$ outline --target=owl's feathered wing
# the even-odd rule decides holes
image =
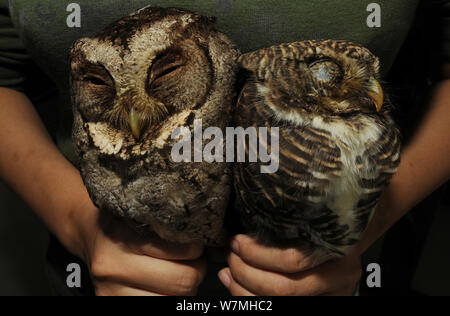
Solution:
[[[239,98],[235,116],[236,126],[249,127],[268,127],[279,127],[279,169],[276,173],[260,174],[260,163],[235,163],[234,174],[237,199],[236,204],[246,232],[251,233],[263,242],[278,245],[286,243],[300,245],[316,252],[315,256],[340,255],[345,253],[358,241],[365,229],[381,195],[398,166],[400,146],[399,132],[386,110],[373,119],[361,116],[336,118],[331,119],[324,115],[311,120],[312,114],[300,111],[297,117],[290,121],[280,119],[276,109],[270,106],[276,93],[276,89],[266,94],[261,93],[263,81],[256,73],[251,72]],[[285,96],[278,96],[277,101],[283,103],[280,107],[296,107],[295,102]],[[261,68],[272,62],[269,58],[258,66],[260,74],[264,72]],[[245,58],[254,58],[257,52],[243,57],[242,64],[248,63]],[[258,54],[266,54],[263,60],[267,57],[267,50]],[[289,73],[287,69],[278,71]],[[293,85],[292,89],[302,89]],[[278,58],[272,54],[271,58]]]

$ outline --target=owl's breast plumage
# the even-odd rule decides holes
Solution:
[[[166,240],[184,243],[197,242],[212,245],[222,244],[225,240],[225,233],[223,227],[224,211],[227,207],[231,184],[231,177],[227,167],[222,163],[174,163],[171,157],[172,140],[169,133],[165,142],[160,147],[156,146],[157,139],[137,144],[130,138],[125,137],[118,131],[113,131],[101,123],[80,123],[74,131],[83,131],[77,133],[77,139],[81,173],[93,201],[100,208],[123,218],[133,227],[143,233],[153,230]],[[159,135],[164,138],[166,133],[161,131]]]

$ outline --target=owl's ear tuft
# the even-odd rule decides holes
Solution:
[[[79,48],[87,44],[91,41],[91,39],[87,37],[83,38],[81,38],[75,41],[73,45],[72,44],[72,49],[75,48]]]
[[[69,51],[69,55],[70,59],[74,59],[73,58],[78,56],[83,50],[83,46],[84,47],[89,44],[92,40],[91,39],[86,37],[87,38],[83,38],[79,39],[73,43]]]
[[[72,47],[70,48],[68,56],[69,58],[69,63],[70,71],[72,75],[76,74],[79,70],[81,65],[82,65],[84,60],[86,59],[85,50],[86,46],[89,45],[92,40],[89,38],[81,38],[73,43]]]

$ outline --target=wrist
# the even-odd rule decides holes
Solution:
[[[90,198],[85,187],[78,170],[71,164],[65,160],[53,170],[55,175],[46,181],[48,194],[49,198],[45,204],[41,202],[37,204],[41,216],[49,229],[69,252],[84,260],[86,251],[86,232],[93,229],[88,228],[96,223],[96,218],[97,210]],[[50,174],[49,170],[46,174]]]
[[[86,261],[86,248],[88,237],[87,233],[93,230],[90,228],[97,223],[96,218],[97,210],[90,198],[79,172],[73,165],[64,159],[61,163],[61,166],[54,176],[59,176],[61,180],[59,182],[53,181],[53,186],[52,195],[55,201],[49,206],[53,208],[46,213],[49,217],[49,227],[53,228],[54,233],[61,243],[69,252]]]
[[[61,225],[60,237],[60,241],[66,248],[70,252],[85,261],[88,259],[88,242],[92,233],[93,227],[97,225],[98,217],[98,210],[93,203],[86,192],[76,200],[69,209],[67,214],[66,225]]]

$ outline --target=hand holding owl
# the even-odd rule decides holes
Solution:
[[[78,209],[74,211],[77,217],[73,221],[79,238],[74,253],[83,259],[89,268],[96,295],[101,296],[186,296],[195,295],[198,287],[205,277],[206,271],[206,262],[201,258],[203,253],[203,246],[191,244],[176,244],[163,240],[154,234],[143,236],[133,231],[124,223],[108,213],[99,211],[92,203],[86,193],[85,198],[79,197]]]
[[[304,249],[292,247],[278,247],[265,245],[246,235],[238,235],[233,238],[232,245],[232,251],[227,258],[229,267],[220,271],[219,278],[233,296],[346,296],[353,295],[361,276],[360,252],[354,251],[341,258],[313,265],[308,258],[308,252]]]

